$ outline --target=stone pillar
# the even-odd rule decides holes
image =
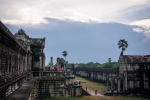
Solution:
[[[22,65],[21,63],[22,71],[23,73],[24,69],[24,59],[23,55],[21,59]]]
[[[15,91],[15,83],[13,83],[13,91]]]
[[[107,88],[109,89],[110,88],[109,85],[109,78],[107,78]]]
[[[43,60],[41,56],[39,56],[39,66],[40,70],[43,70],[42,60]]]
[[[22,60],[22,61],[23,73],[25,69],[25,57],[23,55]]]
[[[38,61],[36,63],[36,67],[40,70],[41,70],[40,67],[40,60]],[[38,58],[40,59],[40,57]]]
[[[125,72],[124,78],[123,87],[124,91],[127,90],[127,72]]]
[[[22,72],[22,65],[21,65],[22,61],[21,61],[21,57],[19,57],[19,68],[20,68],[20,72]],[[13,68],[14,71],[14,68]],[[14,58],[13,59],[14,59]],[[14,61],[14,60],[13,60]]]
[[[59,72],[61,69],[61,59],[59,57]]]
[[[120,92],[120,79],[118,79],[118,92]]]
[[[18,63],[17,67],[18,65],[18,71],[20,74],[20,61],[19,52],[18,55],[18,59],[17,57]],[[12,64],[12,55],[11,57],[11,66]],[[12,66],[10,67],[12,68]],[[11,69],[11,70],[12,70],[13,69]]]
[[[41,57],[43,58],[42,61],[43,65],[42,66],[43,70],[45,70],[45,56]]]
[[[29,66],[30,72],[32,70],[33,66],[32,61],[33,63],[32,58],[32,56],[29,55]]]
[[[111,81],[111,91],[114,91],[114,78],[112,78]]]
[[[60,58],[57,58],[57,66],[59,70],[60,68]]]
[[[9,73],[9,55],[7,53],[7,73]]]
[[[32,72],[35,67],[35,63],[32,58],[31,62],[32,60],[31,65],[31,66]]]
[[[24,69],[23,64],[23,57],[21,57],[21,63],[20,66],[21,64],[20,68],[21,66],[21,71],[22,73]]]
[[[23,66],[24,70],[23,71],[27,70],[26,69],[26,65],[25,61],[26,59],[25,58],[27,57],[23,56]]]
[[[11,84],[11,94],[13,91],[13,84]]]
[[[35,69],[36,68],[35,65],[36,67],[36,62],[34,61],[33,60],[33,64],[32,68]]]
[[[24,68],[25,66],[25,71],[27,71],[27,55],[24,57],[25,59],[24,63],[25,61],[25,65]]]
[[[22,72],[22,61],[20,56],[19,58],[19,62],[20,72]],[[13,59],[13,61],[14,61],[14,60]]]
[[[62,66],[63,69],[65,69],[65,65],[64,62],[65,64],[65,60],[62,58],[61,57],[60,62],[60,69],[61,67]],[[61,64],[63,64],[63,66],[62,65]]]
[[[53,66],[53,57],[50,57],[50,69],[54,69]]]

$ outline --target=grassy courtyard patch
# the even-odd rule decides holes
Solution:
[[[98,90],[98,93],[103,94],[104,94],[104,92],[107,88],[108,87],[104,84],[97,82],[92,79],[79,77],[80,76],[76,76],[75,80],[77,80],[81,81],[81,84],[83,88],[87,88],[87,91],[89,89],[94,91],[97,87]]]

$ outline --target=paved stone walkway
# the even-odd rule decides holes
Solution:
[[[38,78],[32,77],[34,78],[30,79],[31,80],[25,83],[23,83],[23,85],[15,91],[9,96],[8,97],[6,100],[28,100],[30,93],[33,87],[34,83]]]
[[[87,92],[91,95],[94,96],[104,96],[99,93],[96,94],[98,95],[95,95],[95,91],[91,89],[87,89]],[[82,89],[86,90],[85,88]]]

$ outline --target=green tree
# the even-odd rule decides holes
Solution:
[[[100,66],[103,68],[117,68],[118,66],[118,62],[107,62],[105,63],[104,63]]]
[[[82,67],[87,67],[87,64],[81,63],[79,63],[79,66]]]
[[[95,67],[101,67],[101,64],[97,62],[93,65],[95,65]]]
[[[102,64],[98,63],[99,62],[93,63],[95,62],[82,63],[79,64],[80,67],[93,68],[116,68],[120,65],[118,65],[118,62],[117,62],[113,61],[115,62],[106,62]]]
[[[62,54],[65,58],[65,62],[66,60],[66,56],[68,55],[67,52],[68,51],[63,51]]]
[[[118,42],[118,47],[119,49],[122,48],[122,53],[128,46],[128,42],[124,39],[120,39]]]
[[[87,66],[92,68],[93,66],[94,68],[94,62],[89,62],[88,61]]]

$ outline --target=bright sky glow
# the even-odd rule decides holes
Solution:
[[[8,23],[10,22],[16,24],[17,20],[19,23],[29,23],[33,24],[44,23],[48,23],[43,19],[46,17],[59,19],[63,20],[67,19],[75,21],[87,22],[91,21],[98,22],[114,22],[130,24],[131,23],[137,22],[138,20],[134,20],[130,19],[130,16],[135,14],[134,13],[146,8],[149,7],[150,3],[149,0],[115,0],[115,2],[112,0],[64,0],[47,0],[43,2],[43,0],[31,0],[33,1],[27,0],[19,0],[21,1],[15,0],[11,1],[7,0],[1,0],[0,3],[3,4],[0,11],[2,12],[1,16],[1,20]],[[8,9],[2,9],[4,8],[10,8]],[[139,16],[135,16],[135,19],[137,17]]]

